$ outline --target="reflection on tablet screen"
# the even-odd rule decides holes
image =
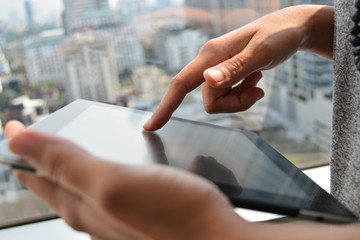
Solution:
[[[306,191],[306,186],[301,187],[293,181],[291,172],[286,173],[276,166],[273,160],[268,157],[251,141],[241,132],[223,128],[218,128],[200,124],[190,124],[186,121],[172,120],[163,128],[155,133],[147,133],[141,130],[143,123],[148,119],[148,115],[134,111],[120,111],[116,109],[96,106],[90,106],[77,117],[58,132],[59,135],[78,143],[97,156],[110,160],[131,164],[162,163],[191,171],[200,158],[206,158],[210,161],[216,161],[217,165],[209,163],[207,167],[215,166],[220,167],[231,172],[232,177],[223,177],[217,176],[216,182],[226,185],[245,188],[278,194],[285,193],[290,197],[303,198],[309,197]],[[298,170],[294,169],[294,177]]]

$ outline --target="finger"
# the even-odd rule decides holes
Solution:
[[[197,87],[204,81],[202,73],[209,65],[204,57],[199,56],[189,64],[179,73],[171,80],[168,88],[163,98],[158,107],[149,120],[145,124],[143,128],[148,131],[154,131],[162,127],[169,120],[173,113],[178,107],[189,92],[193,90]]]
[[[101,237],[103,239],[145,239],[138,233],[128,226],[119,221],[112,219],[104,213],[98,207],[82,197],[72,192],[52,181],[46,178],[23,172],[16,172],[16,175],[20,183],[47,203],[57,212],[59,216],[65,220],[71,227],[78,231],[86,232],[92,235]]]
[[[225,113],[233,112],[244,111],[248,109],[264,96],[264,91],[256,86],[262,75],[260,72],[255,72],[249,76],[244,79],[240,84],[233,88],[224,89],[214,88],[210,86],[206,83],[203,84],[203,92],[204,106],[208,113],[214,113],[227,112]]]
[[[223,98],[220,98],[210,106],[205,106],[205,109],[210,113],[232,113],[236,112],[245,111],[249,109],[251,107],[259,100],[264,96],[264,92],[261,88],[253,87],[255,88],[250,88],[245,90],[239,95],[232,94],[228,95]]]
[[[5,129],[4,136],[5,139],[9,139],[17,135],[25,130],[25,127],[21,122],[14,120],[7,122]]]
[[[258,83],[262,78],[263,77],[262,72],[255,72],[249,75],[250,76],[245,77],[243,81],[241,81],[241,84],[232,89],[236,89],[238,87],[242,89],[246,89],[248,88],[257,86]]]
[[[257,84],[261,79],[262,77],[262,73],[260,72],[257,72],[253,73],[247,77],[239,84],[232,88],[232,94],[233,94],[237,96],[241,96],[247,91],[248,91],[253,88],[255,89],[259,89],[262,91],[253,91],[251,97],[247,100],[251,100],[248,102],[255,102],[261,99],[264,95],[264,93],[262,89],[258,88],[256,88]]]
[[[159,106],[149,120],[143,126],[145,130],[154,131],[164,126],[174,112],[188,93],[197,87],[203,82],[205,81],[204,76],[204,72],[206,69],[216,65],[224,61],[235,54],[243,50],[254,32],[248,28],[243,28],[226,34],[218,38],[210,40],[202,47],[198,56],[190,63],[171,81],[168,89]]]

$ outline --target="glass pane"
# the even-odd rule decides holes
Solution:
[[[196,57],[201,46],[211,39],[238,28],[264,15],[285,7],[297,4],[322,4],[333,5],[333,0],[54,0],[50,1],[46,0],[0,0],[0,113],[3,126],[9,119],[17,119],[28,125],[38,120],[74,100],[80,98],[125,106],[150,111],[154,111],[167,88],[169,81],[187,64]],[[312,54],[299,52],[277,68],[263,73],[263,80],[258,84],[266,91],[266,96],[247,111],[239,113],[209,115],[203,110],[201,92],[199,88],[190,93],[175,113],[178,117],[235,128],[245,128],[257,133],[294,163],[301,168],[329,163],[332,105],[332,63]],[[18,185],[10,171],[1,168],[0,175],[0,225],[5,222],[15,220],[35,204],[35,212],[29,215],[51,213],[51,209],[36,204],[31,194]],[[9,201],[21,212],[7,212]]]

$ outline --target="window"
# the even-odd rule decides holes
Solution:
[[[53,112],[73,100],[80,98],[104,102],[152,111],[156,108],[171,78],[196,56],[201,46],[210,39],[242,26],[266,14],[294,4],[333,4],[333,0],[103,0],[34,0],[30,1],[14,0],[10,1],[0,0],[0,78],[2,85],[0,96],[0,112],[3,125],[10,119],[17,119],[29,125],[49,112]],[[276,69],[264,72],[264,77],[260,84],[267,96],[249,110],[242,113],[209,115],[203,110],[200,88],[189,94],[179,109],[175,112],[175,116],[229,127],[244,128],[256,132],[298,166],[302,168],[329,163],[332,105],[332,63],[312,54],[299,52]],[[26,202],[34,203],[34,197],[18,185],[10,172],[0,168],[0,225],[11,224],[18,216],[13,216],[10,208],[16,206],[20,215],[28,206]],[[52,211],[40,202],[35,201],[34,210],[51,215]],[[41,111],[33,106],[35,102],[41,106]]]

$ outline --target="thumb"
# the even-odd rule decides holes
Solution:
[[[12,120],[7,123],[5,128],[4,137],[5,139],[9,139],[14,137],[20,133],[21,133],[25,130],[25,126],[20,122],[15,120]]]
[[[225,88],[230,87],[234,85],[239,82],[247,76],[254,72],[255,72],[262,68],[260,67],[261,63],[255,59],[257,57],[250,58],[245,56],[244,52],[238,54],[227,60],[215,66],[205,70],[203,74],[204,78],[210,86],[217,88]]]

